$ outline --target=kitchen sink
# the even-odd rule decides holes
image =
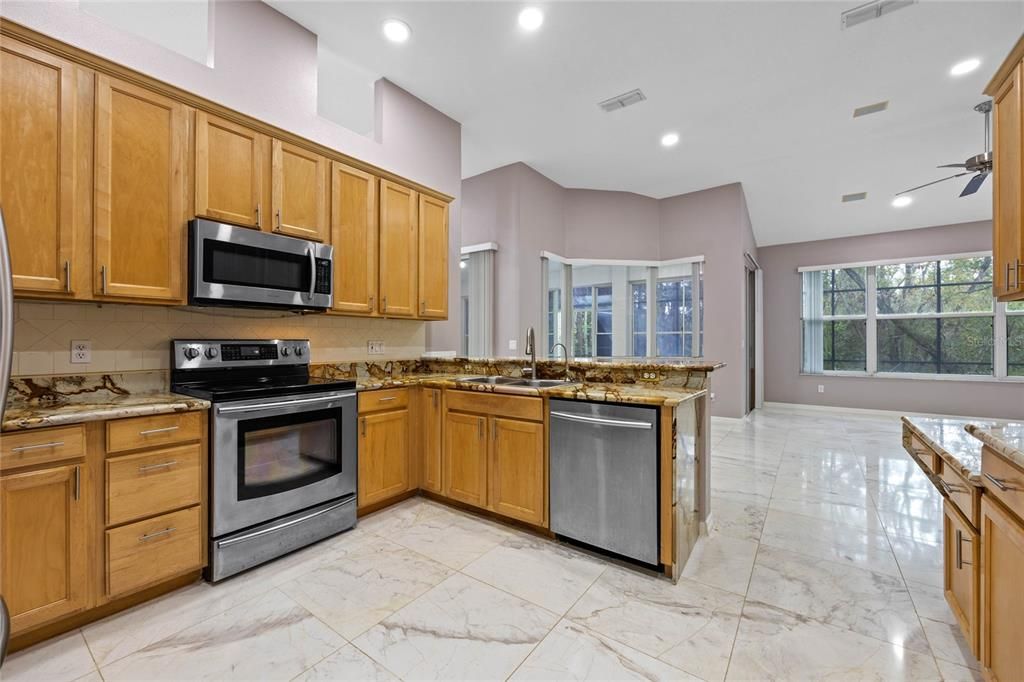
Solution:
[[[516,385],[521,385],[536,388],[547,388],[573,384],[574,382],[565,380],[551,379],[525,380],[525,379]]]
[[[570,384],[574,382],[564,380],[552,379],[544,379],[532,380],[520,378],[500,376],[487,376],[483,377],[476,377],[459,380],[469,383],[492,385],[521,386],[535,388],[548,388]]]

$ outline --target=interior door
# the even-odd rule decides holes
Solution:
[[[419,317],[433,319],[446,319],[448,315],[448,265],[449,261],[448,224],[448,203],[423,194],[419,195],[418,218],[418,286],[420,303]]]
[[[237,225],[260,228],[263,220],[263,208],[261,204],[265,147],[268,143],[268,137],[250,129],[199,110],[196,115],[195,188],[196,214]]]
[[[151,299],[181,299],[185,266],[186,188],[186,166],[188,130],[187,108],[179,102],[106,75],[98,75],[96,92],[95,169],[95,290],[98,295]]]
[[[327,184],[328,162],[326,158],[303,148],[275,139],[272,143],[273,167],[272,192],[273,200],[273,231],[287,235],[317,241],[328,240],[330,230],[327,206]]]
[[[378,225],[377,178],[371,174],[335,161],[332,165],[331,239],[334,246],[334,276],[333,309],[342,312],[368,315],[375,314],[378,291]]]
[[[417,193],[407,187],[385,180],[380,180],[380,312],[389,316],[414,317],[419,309],[417,294],[418,241],[417,236]]]

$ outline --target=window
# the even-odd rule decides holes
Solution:
[[[1006,322],[1006,340],[1007,376],[1024,376],[1024,301],[1007,303],[1005,308]]]
[[[692,280],[689,276],[672,280],[658,280],[657,285],[656,318],[656,356],[663,357],[693,356],[694,352],[693,341],[694,312],[693,307]]]
[[[612,286],[606,285],[573,287],[573,355],[579,357],[587,357],[592,356],[607,357],[612,355]]]
[[[632,354],[636,357],[645,357],[647,353],[647,287],[646,282],[631,282],[632,317]]]
[[[556,343],[560,343],[562,338],[561,319],[561,308],[562,292],[561,288],[552,288],[548,290],[547,309],[547,346],[549,355],[551,354]]]
[[[992,306],[992,258],[986,254],[932,260],[858,267],[803,271],[802,369],[803,373],[854,372],[871,374],[914,374],[988,376],[1024,376],[1024,305]],[[1006,344],[995,341],[1004,321],[1006,332]]]

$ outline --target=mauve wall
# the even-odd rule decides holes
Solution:
[[[991,250],[992,246],[991,222],[984,221],[838,239],[778,245],[759,249],[759,261],[764,270],[765,350],[765,397],[767,401],[986,417],[1024,418],[1024,384],[987,381],[971,381],[814,376],[800,375],[800,325],[801,281],[797,267],[835,264],[897,258],[912,258]],[[825,386],[825,393],[817,393],[817,385]]]
[[[215,68],[210,68],[142,38],[123,31],[79,9],[77,0],[18,2],[6,0],[0,4],[3,17],[342,152],[374,164],[456,197],[450,209],[450,321],[427,323],[426,344],[430,349],[458,349],[459,329],[457,315],[459,295],[458,248],[460,243],[461,125],[386,80],[376,84],[376,129],[374,138],[365,137],[317,115],[317,36],[261,2],[214,1],[211,28]]]
[[[659,202],[651,198],[627,192],[575,189],[567,189],[565,193],[565,256],[575,258],[650,260],[659,260]]]

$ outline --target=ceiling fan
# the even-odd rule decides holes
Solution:
[[[993,166],[993,155],[990,144],[990,119],[992,108],[992,100],[987,100],[973,107],[975,111],[984,114],[984,146],[985,152],[969,158],[963,163],[941,165],[937,168],[964,168],[962,172],[897,193],[896,196],[904,195],[929,186],[966,175],[975,174],[968,182],[959,196],[963,197],[973,194],[978,191],[992,170]]]

